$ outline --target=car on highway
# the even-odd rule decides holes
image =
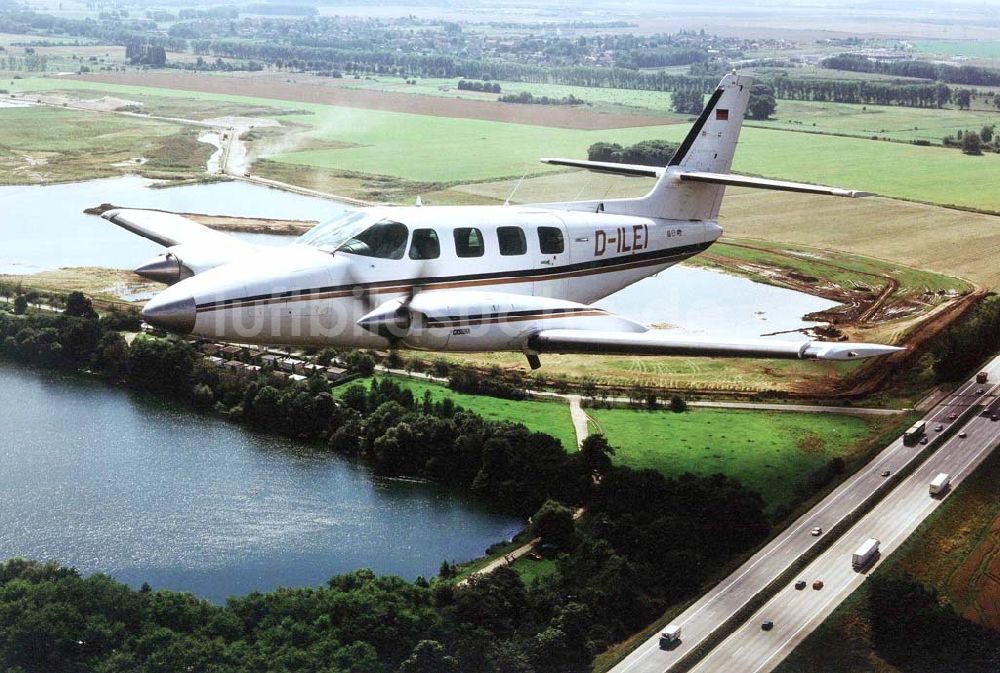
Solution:
[[[804,590],[806,586],[806,581],[802,580],[800,580],[795,583],[794,588],[797,590]]]
[[[772,620],[764,620],[761,625],[761,630],[768,631],[772,630],[774,625]]]
[[[998,414],[994,413],[991,413],[990,418],[991,421],[997,421],[999,417],[998,418]]]
[[[921,438],[919,442],[921,445],[925,445],[928,444],[929,439],[925,436]]]
[[[978,388],[976,391],[977,396],[978,395],[982,395],[984,393],[984,389],[983,388]]]
[[[883,477],[887,477],[891,475],[891,470],[886,469],[881,472],[881,476]]]
[[[821,535],[823,531],[822,528],[817,526],[817,527],[812,528],[810,534],[815,537]]]
[[[820,590],[823,588],[824,584],[822,580],[817,580],[813,581],[812,588],[815,590]]]
[[[958,416],[957,412],[950,412],[947,418],[951,421],[956,420]]]
[[[963,431],[961,431],[958,435],[959,438],[963,438],[963,439],[967,437],[967,432]]]
[[[943,430],[943,426],[942,424],[938,424],[934,427],[934,431],[939,432]]]

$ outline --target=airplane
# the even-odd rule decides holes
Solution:
[[[500,206],[380,206],[356,209],[315,227],[284,248],[259,247],[212,230],[182,216],[159,211],[113,209],[101,215],[113,223],[167,247],[165,254],[135,270],[142,276],[173,284],[148,302],[141,314],[148,323],[172,332],[243,343],[441,351],[511,351],[524,353],[532,370],[540,367],[540,355],[552,353],[711,356],[851,360],[890,354],[903,349],[882,344],[758,339],[708,339],[672,335],[589,304],[706,250],[724,233],[717,220],[726,185],[848,197],[867,196],[864,192],[729,174],[754,79],[734,72],[725,76],[665,168],[567,159],[541,159],[546,163],[617,174],[656,177],[655,186],[643,197]]]

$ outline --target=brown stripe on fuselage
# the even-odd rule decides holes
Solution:
[[[695,256],[699,251],[646,259],[629,261],[625,258],[621,262],[603,266],[564,272],[549,272],[539,269],[537,274],[520,276],[503,276],[475,279],[392,285],[379,285],[390,281],[377,281],[367,284],[359,284],[355,287],[371,294],[397,294],[408,293],[411,289],[430,290],[451,289],[557,280],[583,277],[669,263]],[[200,305],[196,308],[198,313],[235,308],[242,308],[291,301],[312,301],[357,296],[355,288],[341,290],[304,292],[303,293],[244,300],[239,299]]]

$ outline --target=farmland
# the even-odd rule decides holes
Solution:
[[[679,142],[688,129],[686,123],[602,129],[553,128],[531,124],[447,116],[460,113],[413,114],[271,98],[117,85],[113,84],[36,78],[13,82],[12,91],[80,88],[115,92],[120,95],[133,93],[242,103],[256,107],[273,107],[299,112],[281,116],[282,124],[296,126],[299,150],[276,149],[268,158],[281,163],[325,170],[391,177],[407,181],[455,185],[546,173],[554,169],[537,163],[538,156],[584,157],[588,146],[600,140],[625,144],[657,138]],[[734,169],[746,173],[840,185],[911,200],[1000,211],[1000,194],[994,187],[992,176],[1000,170],[1000,154],[970,157],[952,149],[751,127],[744,130]],[[231,78],[191,75],[182,81],[197,81],[199,86],[229,90]],[[634,118],[588,113],[602,119],[604,126],[634,124]],[[322,98],[331,87],[300,85],[311,96]],[[943,121],[926,133],[936,136],[955,122]],[[495,108],[544,108],[485,102]],[[475,102],[442,99],[436,104],[445,106]],[[867,119],[851,122],[864,131]],[[322,148],[323,143],[337,142],[336,148]],[[910,121],[901,117],[895,121],[905,127]],[[526,114],[542,115],[538,110],[527,110]],[[564,116],[571,112],[549,109]]]
[[[834,457],[848,458],[871,436],[898,420],[870,420],[862,417],[780,412],[723,411],[699,408],[679,414],[668,411],[649,412],[615,409],[588,409],[588,413],[616,449],[614,462],[638,469],[654,469],[672,477],[687,472],[702,475],[720,473],[738,479],[761,494],[770,510],[794,500],[796,489],[802,487],[808,475]]]

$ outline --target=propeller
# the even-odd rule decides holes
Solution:
[[[410,306],[415,297],[423,290],[423,286],[411,283],[403,297],[381,303],[376,302],[369,286],[359,283],[353,273],[353,268],[349,266],[347,275],[353,285],[352,294],[365,307],[365,315],[357,322],[365,329],[386,339],[389,343],[390,350],[398,350],[405,338],[409,335],[413,322],[413,313]],[[428,261],[422,259],[414,278],[422,278]]]

